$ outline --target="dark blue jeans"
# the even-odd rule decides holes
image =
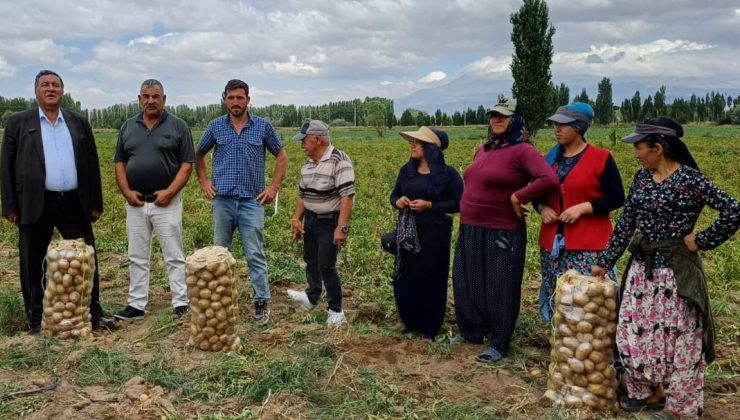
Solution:
[[[316,304],[322,293],[322,281],[326,291],[327,308],[337,313],[342,310],[342,301],[341,282],[336,267],[336,261],[339,249],[333,242],[335,229],[337,225],[338,213],[319,214],[306,210],[304,216],[304,260],[306,264],[306,277],[308,285],[306,293],[312,304]]]

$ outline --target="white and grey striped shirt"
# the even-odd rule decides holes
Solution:
[[[299,195],[304,201],[305,209],[318,214],[324,214],[339,211],[341,198],[355,194],[355,177],[352,162],[346,153],[330,145],[317,163],[308,159],[301,169],[301,178],[299,188]]]

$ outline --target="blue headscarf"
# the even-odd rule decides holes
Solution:
[[[593,109],[589,104],[581,102],[574,102],[558,108],[555,114],[548,119],[549,120],[567,124],[574,129],[580,132],[584,141],[586,141],[585,134],[589,127],[594,117],[594,113]],[[557,144],[546,154],[546,161],[552,166],[562,153],[562,146]],[[569,119],[573,119],[572,121],[566,122]]]
[[[489,125],[489,138],[484,145],[484,150],[487,151],[501,147],[505,144],[512,145],[523,142],[529,142],[529,137],[524,127],[524,118],[518,113],[514,113],[509,120],[509,125],[505,133],[499,136],[492,133]]]

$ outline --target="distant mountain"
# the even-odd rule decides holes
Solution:
[[[394,110],[399,117],[405,109],[410,108],[418,109],[433,113],[438,109],[449,114],[459,111],[469,107],[474,109],[483,104],[487,109],[494,104],[499,94],[510,95],[512,82],[508,80],[489,80],[466,75],[439,86],[418,90],[406,96],[394,99]],[[676,97],[683,97],[687,99],[693,94],[703,96],[712,90],[699,87],[692,87],[692,80],[674,81],[674,85],[669,81],[620,81],[612,78],[614,104],[619,106],[625,98],[631,98],[636,91],[640,91],[640,96],[643,101],[649,96],[653,96],[662,84],[666,85],[666,102],[671,103]],[[582,77],[572,77],[568,80],[553,80],[557,84],[564,82],[570,89],[571,98],[577,95],[585,87],[591,99],[595,100],[599,79],[584,76]],[[740,87],[734,86],[723,86],[720,82],[714,90],[723,94],[735,97],[740,96]]]

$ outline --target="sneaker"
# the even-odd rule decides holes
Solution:
[[[312,310],[316,305],[311,303],[305,291],[300,291],[289,289],[287,291],[288,297],[296,303],[301,307],[308,311]]]
[[[39,336],[41,331],[41,329],[40,325],[35,325],[30,328],[30,330],[29,334],[33,336]]]
[[[125,306],[127,307],[123,310],[114,314],[114,318],[122,320],[130,320],[141,319],[146,315],[144,310],[137,309],[131,306]]]
[[[254,312],[253,321],[255,325],[265,325],[269,320],[270,310],[269,305],[267,300],[256,300],[254,303]]]
[[[178,317],[182,317],[183,315],[187,313],[189,308],[188,305],[182,305],[174,308],[173,313]]]
[[[345,315],[343,311],[336,312],[332,310],[327,310],[327,326],[338,326],[342,324],[346,323],[346,319]]]
[[[453,337],[452,337],[448,340],[449,345],[468,344],[480,344],[484,343],[482,338],[478,339],[471,339],[464,336],[460,334],[458,334]]]

